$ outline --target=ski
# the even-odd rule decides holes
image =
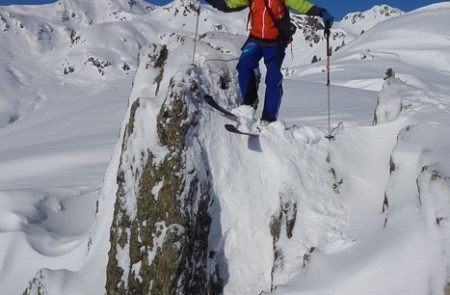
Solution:
[[[244,135],[256,138],[258,138],[260,134],[255,132],[247,132],[239,130],[237,127],[231,124],[226,124],[224,125],[226,130],[232,133],[238,134],[240,135]]]
[[[212,96],[208,95],[204,95],[204,100],[213,108],[221,113],[225,116],[236,121],[238,121],[239,117],[228,110],[221,106],[216,102]],[[226,124],[225,127],[226,130],[232,133],[249,136],[252,137],[259,137],[259,133],[241,131],[235,126],[231,124]]]
[[[227,117],[231,119],[236,120],[238,119],[238,116],[234,114],[228,110],[221,106],[215,101],[213,97],[209,95],[206,95],[205,94],[204,99],[208,104],[209,105],[216,110],[217,110]]]

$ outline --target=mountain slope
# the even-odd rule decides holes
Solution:
[[[379,23],[389,19],[397,17],[405,13],[398,9],[391,7],[387,5],[377,5],[372,8],[366,11],[362,12],[355,12],[347,14],[336,26],[340,28],[355,36],[362,34],[373,27]]]
[[[108,2],[60,1],[25,19],[36,29],[42,21],[54,25],[53,38],[40,40],[30,31],[10,44],[31,44],[31,51],[2,50],[4,100],[8,106],[0,133],[1,259],[0,289],[7,294],[29,293],[70,294],[130,294],[162,288],[168,293],[252,294],[262,292],[283,294],[440,294],[448,282],[448,243],[449,147],[445,136],[449,126],[448,50],[450,46],[445,30],[450,7],[445,3],[416,11],[379,24],[336,52],[332,59],[332,123],[335,142],[324,139],[327,132],[326,93],[323,61],[310,65],[309,56],[296,54],[295,61],[285,68],[284,97],[279,122],[269,126],[257,141],[227,133],[222,125],[230,122],[201,101],[202,94],[210,93],[223,105],[231,108],[240,104],[235,69],[241,44],[245,39],[246,12],[225,16],[208,7],[202,8],[200,34],[195,63],[191,64],[195,21],[191,1],[177,1],[163,8],[129,7],[127,2]],[[90,7],[88,18],[69,22],[76,33],[63,33],[66,25],[57,18],[45,19],[60,4],[68,11]],[[392,66],[397,78],[382,80],[383,73]],[[323,39],[311,50],[297,47],[311,55],[323,45]],[[415,36],[431,36],[434,43],[424,44]],[[124,10],[127,20],[110,13],[118,9]],[[438,58],[430,64],[425,62],[431,51]],[[26,11],[13,6],[15,13]]]
[[[196,14],[193,8],[197,4],[190,1],[175,1],[164,7],[155,7],[142,1],[94,1],[62,0],[53,4],[36,6],[14,6],[0,7],[0,23],[3,29],[0,33],[3,41],[0,45],[0,59],[4,65],[0,71],[1,80],[9,82],[0,86],[1,93],[0,100],[3,106],[0,112],[0,127],[5,126],[29,113],[48,96],[42,89],[46,89],[45,82],[40,78],[43,70],[51,77],[56,75],[63,80],[70,77],[89,80],[95,74],[118,77],[135,71],[137,51],[150,41],[165,42],[176,37],[181,41],[187,36],[192,37],[195,29]],[[299,29],[293,44],[293,58],[287,57],[284,72],[289,75],[295,72],[295,66],[309,64],[314,58],[321,59],[325,56],[325,41],[321,33],[322,27],[317,20],[301,16],[294,16],[295,22]],[[230,39],[239,38],[240,42],[244,42],[247,35],[247,11],[229,14],[221,13],[208,6],[204,6],[201,15],[200,36],[209,32],[226,33],[221,35],[224,39],[217,38],[212,46],[220,47]],[[338,28],[334,31],[331,43],[333,50],[340,48],[352,40],[346,31]]]
[[[448,130],[448,96],[408,84],[394,78],[384,81],[378,77],[380,92],[375,117],[363,118],[353,113],[337,131],[336,141],[330,142],[324,139],[325,130],[319,126],[326,118],[315,118],[315,126],[294,127],[276,123],[263,132],[259,141],[226,133],[220,126],[228,121],[207,109],[196,109],[195,114],[201,118],[199,124],[202,134],[194,139],[201,144],[191,146],[185,153],[203,158],[202,168],[207,171],[202,180],[213,180],[209,215],[212,220],[208,248],[212,254],[207,261],[207,269],[219,271],[212,276],[219,276],[225,294],[249,294],[272,291],[276,294],[390,294],[390,290],[403,294],[440,294],[446,285],[448,259],[441,251],[447,252],[444,221],[449,212],[440,205],[449,196],[448,164],[436,166],[440,162],[446,162],[448,148],[438,135]],[[367,83],[346,81],[355,88],[374,89],[368,76],[381,77],[379,69],[393,63],[401,77],[410,67],[399,52],[396,60],[385,54],[373,55],[373,61],[360,58],[359,41],[336,55],[333,70],[337,83],[342,83],[344,76],[364,72]],[[210,60],[218,62],[216,56],[210,57],[201,44],[200,49],[204,54],[199,64],[209,69],[208,76],[189,66],[184,72],[201,85],[200,89],[217,97],[223,105],[234,105],[235,87],[231,85],[221,90],[215,88],[223,76],[230,76],[229,70],[222,68],[219,76],[214,67],[207,65]],[[386,29],[382,25],[366,33],[364,39],[377,41],[364,43],[367,52],[375,52],[385,45],[388,49],[395,32],[380,39],[378,34]],[[398,19],[397,23],[417,24],[409,34],[414,35],[429,29],[421,25],[430,17],[418,12]],[[133,273],[136,261],[131,260],[132,252],[125,251],[128,263],[122,265],[126,280],[138,280],[140,273]],[[335,88],[345,93],[336,97],[341,119],[346,107],[353,107],[346,97],[354,90]],[[319,80],[321,66],[303,68],[303,79]],[[417,75],[413,82],[420,78],[445,88],[444,77],[435,80],[417,72],[410,72]],[[170,248],[172,239],[161,240],[157,233],[152,247]],[[433,115],[435,131],[424,137],[430,126],[422,119]],[[286,99],[293,106],[298,90],[288,80],[286,84],[295,89]],[[184,286],[186,277],[173,277],[173,286]],[[375,120],[376,126],[344,126]],[[159,150],[160,135],[147,149]],[[314,98],[314,84],[303,85]],[[131,239],[129,244],[116,245],[117,249],[132,249]],[[411,62],[420,61],[425,51],[419,51]],[[405,48],[406,52],[422,44],[413,42]],[[367,101],[364,106],[375,108],[376,101]],[[408,277],[414,277],[414,283],[402,284]],[[192,199],[179,195],[182,204]],[[437,25],[431,30],[442,36],[440,29]],[[450,42],[439,50],[445,55]],[[143,196],[139,190],[135,197],[138,203]],[[440,15],[444,17],[448,9],[445,5]],[[152,104],[155,114],[159,109],[159,104]],[[192,143],[193,138],[185,136],[186,143]],[[423,191],[431,193],[422,201]],[[189,240],[189,230],[181,224]],[[189,293],[188,289],[175,289],[182,293]],[[212,36],[206,36],[204,41],[207,45]],[[420,253],[421,258],[413,259],[415,253]],[[186,108],[190,108],[192,101],[186,101]],[[182,83],[183,87],[197,89]],[[303,118],[290,118],[294,122]],[[434,237],[427,241],[423,236]],[[132,238],[132,229],[127,235]],[[126,288],[121,292],[132,292]],[[164,105],[159,112],[165,112]]]

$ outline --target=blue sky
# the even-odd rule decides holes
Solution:
[[[353,1],[345,0],[309,0],[317,5],[328,9],[337,19],[341,19],[346,13],[356,11],[364,11],[378,4],[387,4],[391,6],[399,8],[405,11],[409,11],[419,7],[434,3],[440,2],[442,1],[414,0],[366,0],[363,1],[359,0],[351,0]],[[0,5],[19,4],[40,4],[56,2],[55,0],[0,0]],[[170,2],[166,0],[149,0],[148,2],[156,4],[164,4]]]

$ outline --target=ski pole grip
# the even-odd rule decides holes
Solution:
[[[330,35],[330,28],[329,27],[325,27],[324,32],[325,37],[328,39],[329,39]]]

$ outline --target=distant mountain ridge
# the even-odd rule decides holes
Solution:
[[[377,5],[372,8],[363,12],[353,12],[348,14],[344,16],[342,20],[338,22],[337,27],[341,28],[345,30],[354,35],[358,35],[368,30],[379,23],[389,19],[394,18],[400,16],[405,13],[403,11],[392,7],[388,5]]]
[[[183,26],[194,23],[196,15],[195,8],[199,2],[188,0],[176,0],[164,6],[156,6],[142,0],[99,0],[95,1],[83,0],[61,0],[53,4],[0,7],[0,31],[5,34],[2,38],[6,38],[12,47],[10,51],[26,54],[23,50],[25,44],[34,41],[52,40],[51,46],[55,46],[64,39],[74,34],[72,30],[76,31],[84,27],[105,22],[130,21],[154,11],[155,16],[165,15],[171,21],[176,19],[181,20]],[[342,21],[336,22],[335,29],[346,31],[340,33],[339,39],[348,39],[341,36],[353,35],[352,38],[362,32],[387,19],[401,15],[404,12],[386,5],[374,7],[364,12],[357,12],[346,15]],[[203,5],[203,12],[215,24],[210,26],[213,30],[218,30],[246,35],[246,24],[247,12],[241,13],[223,14],[213,9],[208,5]],[[295,39],[306,40],[308,44],[319,43],[320,32],[321,26],[319,20],[311,21],[308,17],[293,14],[293,18],[299,30]],[[35,47],[41,47],[29,44],[24,48]],[[9,48],[2,46],[2,51],[7,52]],[[8,31],[15,33],[13,37],[8,35]],[[20,39],[28,39],[24,44]],[[202,22],[207,22],[206,17]],[[17,47],[13,47],[16,42]]]
[[[136,69],[137,51],[153,39],[163,43],[175,38],[182,44],[188,38],[193,38],[197,16],[196,8],[200,3],[190,0],[176,0],[164,6],[154,6],[142,0],[61,0],[53,4],[0,7],[0,55],[0,59],[4,59],[11,63],[17,58],[45,57],[45,65],[51,75],[87,77],[86,73],[92,73],[103,77],[128,75]],[[239,48],[231,48],[227,38],[237,38],[242,44],[248,35],[247,24],[248,10],[226,14],[220,12],[208,5],[201,4],[201,10],[199,32],[200,41],[205,35],[220,33],[211,45],[224,53],[239,54]],[[323,27],[320,19],[301,15],[292,14],[292,18],[298,29],[292,48],[293,57],[285,62],[283,72],[287,75],[292,74],[292,67],[318,61],[325,57],[325,40],[323,34]],[[386,19],[401,15],[399,10],[386,6],[377,6],[363,13],[349,14],[332,29],[331,47],[334,53],[357,37],[356,33],[369,28]],[[4,126],[32,109],[30,102],[18,102],[6,87],[0,100],[8,100],[7,107],[0,112],[0,126]],[[23,86],[26,80],[17,76],[17,71],[10,71],[13,75],[13,82]],[[23,96],[33,97],[37,94],[27,94]]]

